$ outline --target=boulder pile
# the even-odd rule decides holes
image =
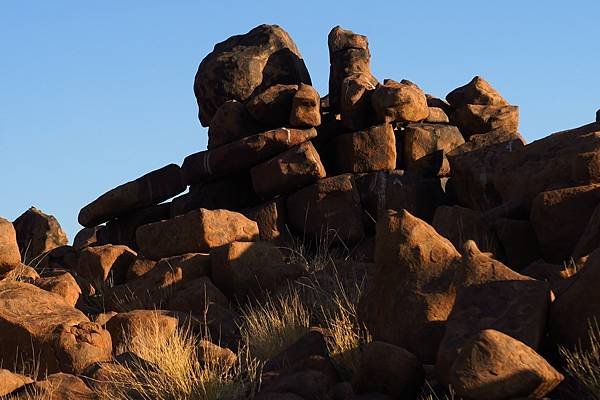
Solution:
[[[371,72],[368,37],[335,26],[328,35],[330,66],[328,95],[321,96],[313,86],[300,52],[288,33],[276,25],[262,25],[216,45],[200,63],[194,84],[201,125],[208,127],[208,149],[190,154],[182,163],[165,166],[108,191],[81,209],[78,220],[83,227],[70,247],[56,220],[33,207],[13,223],[0,219],[0,321],[0,357],[5,368],[28,343],[36,344],[42,365],[48,372],[89,376],[92,367],[118,356],[124,334],[133,335],[152,314],[170,331],[184,321],[210,330],[222,345],[235,350],[237,344],[236,305],[266,296],[307,273],[307,266],[290,259],[288,250],[299,240],[344,249],[347,259],[369,265],[367,290],[358,307],[360,319],[374,340],[362,349],[358,371],[350,387],[344,387],[330,363],[322,367],[328,351],[298,344],[287,353],[306,356],[264,381],[258,399],[408,399],[417,397],[426,376],[454,389],[459,396],[472,400],[539,398],[552,394],[564,378],[551,349],[559,345],[572,348],[587,338],[588,322],[600,316],[600,161],[600,121],[526,144],[518,130],[519,110],[479,75],[441,99],[434,97],[409,80],[376,79]],[[314,328],[298,343],[318,342],[326,334]],[[11,389],[32,383],[11,374]],[[92,301],[100,291],[103,296],[102,313]],[[6,278],[18,271],[28,282]]]

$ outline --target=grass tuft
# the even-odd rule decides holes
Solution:
[[[580,345],[573,350],[560,347],[560,353],[565,363],[565,369],[567,374],[573,378],[582,394],[582,398],[586,398],[600,400],[600,328],[596,319],[589,323],[589,328],[588,332],[589,340],[589,346],[585,349]]]

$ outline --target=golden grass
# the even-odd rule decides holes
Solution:
[[[269,296],[261,303],[253,303],[242,308],[241,313],[241,321],[239,325],[242,339],[247,345],[251,355],[262,361],[267,361],[291,345],[307,332],[310,325],[310,313],[301,300],[298,290],[288,287],[288,289],[273,297]]]
[[[576,349],[572,350],[564,348],[560,348],[560,353],[565,363],[565,367],[566,373],[576,381],[579,390],[582,391],[583,398],[587,398],[600,400],[600,329],[597,319],[589,322],[589,345],[585,350],[580,344]]]
[[[136,397],[146,400],[234,400],[251,399],[254,395],[259,377],[259,363],[250,357],[247,351],[241,349],[235,362],[225,362],[218,356],[218,352],[205,351],[201,358],[198,354],[200,339],[192,334],[189,329],[178,328],[172,335],[164,335],[156,318],[142,333],[129,341],[126,348],[141,358],[141,360],[134,359],[127,363],[106,366],[110,379],[109,385],[102,385],[98,393],[101,398],[123,400],[130,399],[134,393]]]

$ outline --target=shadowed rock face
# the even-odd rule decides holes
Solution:
[[[254,94],[259,93],[276,84],[297,84],[302,83],[311,84],[310,77],[297,47],[287,32],[277,25],[260,25],[246,34],[234,36],[216,45],[213,51],[202,60],[198,69],[194,84],[194,89],[199,109],[199,118],[202,126],[208,126],[218,108],[228,100],[246,101]]]
[[[38,258],[42,253],[67,244],[68,240],[66,235],[55,217],[46,214],[34,207],[32,207],[24,213],[13,222],[16,231],[20,252],[25,256],[24,262],[27,263]]]

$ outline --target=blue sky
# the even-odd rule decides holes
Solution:
[[[216,43],[262,23],[279,24],[292,35],[303,55],[317,90],[323,95],[327,92],[328,68],[327,33],[337,24],[369,36],[373,72],[378,78],[409,79],[430,93],[441,96],[479,74],[492,83],[510,102],[520,106],[522,134],[531,141],[553,132],[591,122],[600,104],[600,2],[544,2],[508,1],[498,2],[436,1],[421,2],[363,1],[328,2],[324,1],[140,1],[128,0],[93,2],[71,1],[6,1],[0,3],[0,191],[0,216],[12,220],[32,205],[57,216],[71,240],[79,228],[76,219],[79,209],[105,191],[170,162],[180,163],[186,155],[206,148],[206,131],[199,125],[192,87],[197,65]]]

